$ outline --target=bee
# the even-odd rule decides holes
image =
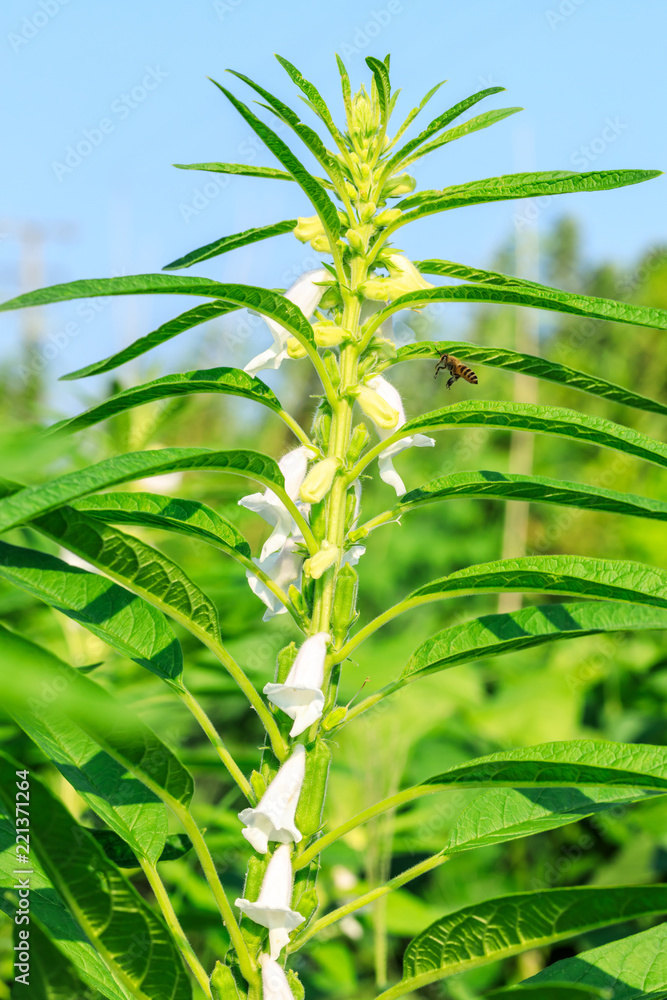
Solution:
[[[440,357],[435,370],[434,378],[437,378],[438,373],[443,370],[448,370],[451,376],[446,383],[446,387],[450,388],[460,377],[474,385],[478,384],[478,379],[476,374],[465,364],[457,358],[447,353],[443,353]]]

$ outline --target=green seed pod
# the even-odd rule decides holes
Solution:
[[[354,568],[348,564],[344,564],[337,575],[333,606],[333,622],[331,630],[333,642],[337,647],[344,643],[351,625],[357,617],[356,603],[358,584],[358,576]]]
[[[318,895],[315,889],[310,889],[302,894],[297,904],[295,904],[295,909],[303,916],[307,922],[312,915],[317,910],[319,903]]]
[[[270,859],[268,855],[261,856],[253,855],[249,859],[244,888],[243,896],[250,901],[254,901],[258,899],[266,870]],[[266,935],[266,930],[244,914],[242,914],[240,924],[241,932],[251,954],[256,953],[259,949]]]
[[[327,732],[332,730],[343,722],[347,715],[348,710],[346,706],[338,706],[323,719],[322,724],[322,729]]]
[[[213,1000],[246,1000],[247,994],[238,987],[231,969],[217,960],[214,971],[210,978],[210,983]]]
[[[318,739],[313,748],[307,751],[304,782],[296,813],[295,821],[297,827],[306,839],[312,836],[321,828],[322,820],[322,815],[331,758],[331,748],[328,742]]]
[[[339,387],[341,378],[336,356],[331,350],[326,350],[322,356],[323,363],[335,389]]]
[[[346,496],[345,531],[349,530],[358,512],[357,497],[354,490],[349,490]]]
[[[326,534],[327,527],[325,515],[326,503],[326,498],[318,503],[311,504],[310,517],[310,526],[314,536],[318,542],[322,542]]]
[[[357,461],[370,440],[370,433],[365,423],[360,423],[354,427],[348,448],[347,458],[349,463],[353,463]]]
[[[317,909],[319,901],[317,896],[316,887],[319,869],[319,862],[315,861],[296,872],[294,883],[291,903],[292,907],[302,914],[305,918],[305,927]]]
[[[318,408],[313,423],[313,434],[315,441],[325,453],[328,447],[332,417],[331,409],[328,403],[322,402]]]
[[[297,612],[305,622],[308,618],[308,611],[302,594],[292,583],[288,590],[288,596],[294,607]]]
[[[298,651],[295,643],[293,640],[289,645],[285,647],[278,653],[277,660],[277,668],[276,679],[277,683],[284,683],[294,663]]]
[[[277,683],[284,683],[294,662],[298,651],[295,643],[292,642],[278,653],[275,679]],[[262,757],[261,774],[268,786],[275,776],[280,766],[279,762],[269,747],[264,749]],[[274,714],[276,723],[282,736],[286,739],[293,724],[290,717],[280,710],[276,709]]]

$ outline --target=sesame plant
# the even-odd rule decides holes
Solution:
[[[233,74],[260,97],[263,119],[219,83],[222,94],[271,152],[281,167],[215,162],[180,167],[296,183],[313,213],[225,237],[164,267],[177,272],[243,246],[290,232],[322,256],[321,267],[301,275],[286,292],[171,273],[75,281],[24,294],[1,306],[6,310],[97,296],[151,294],[191,295],[205,300],[112,356],[67,375],[71,380],[111,371],[205,321],[248,307],[265,318],[274,342],[242,369],[225,367],[171,374],[122,391],[40,433],[54,443],[136,406],[190,393],[223,393],[265,406],[294,435],[294,448],[278,459],[256,450],[167,447],[117,455],[33,485],[1,481],[0,528],[15,534],[0,544],[0,578],[63,613],[164,682],[166,692],[190,710],[239,792],[238,845],[248,858],[244,892],[232,899],[192,810],[193,779],[175,751],[91,671],[74,668],[28,636],[2,626],[3,707],[100,820],[95,830],[75,820],[59,784],[34,777],[6,753],[0,759],[3,907],[15,921],[17,981],[38,991],[15,996],[186,1000],[195,994],[218,1000],[302,1000],[305,991],[294,966],[302,949],[337,922],[464,852],[560,827],[620,803],[628,805],[667,793],[667,748],[581,739],[505,750],[456,765],[367,807],[335,828],[325,822],[327,778],[337,732],[427,675],[473,661],[594,633],[667,629],[667,572],[649,565],[569,553],[498,560],[429,579],[370,621],[358,621],[357,599],[367,538],[375,531],[397,531],[401,518],[438,503],[446,533],[448,504],[460,497],[559,505],[608,513],[616,531],[623,516],[667,520],[667,502],[581,483],[487,470],[449,473],[407,491],[396,458],[412,446],[444,450],[463,428],[501,429],[563,438],[667,467],[667,446],[634,429],[586,412],[586,396],[664,415],[667,405],[604,379],[604,357],[596,375],[514,350],[447,341],[396,344],[391,332],[394,314],[447,302],[494,303],[548,310],[642,327],[667,330],[667,311],[572,293],[443,259],[410,261],[396,244],[404,226],[428,216],[493,201],[613,189],[655,178],[655,170],[520,173],[419,192],[409,170],[420,158],[520,110],[506,107],[457,121],[501,86],[479,91],[418,130],[415,121],[441,90],[438,83],[397,128],[388,59],[367,58],[371,85],[355,92],[339,59],[345,120],[341,129],[315,86],[285,59],[278,58],[321,130],[245,75]],[[488,900],[444,914],[407,944],[400,980],[365,988],[365,997],[436,996],[427,987],[461,972],[608,927],[607,944],[547,966],[529,980],[495,989],[493,997],[667,997],[667,922],[667,884],[543,888]],[[479,790],[434,854],[335,908],[319,907],[318,870],[328,848],[359,826],[416,800],[464,788]],[[212,599],[174,562],[145,539],[154,528],[203,541],[241,566],[264,617],[291,615],[295,639],[279,653],[274,677],[259,690],[227,647]],[[337,695],[342,671],[355,672],[354,652],[389,622],[427,603],[470,597],[468,617],[424,637],[392,683],[342,706]],[[190,688],[179,639],[185,629],[235,681],[266,735],[252,773],[246,773]],[[202,502],[122,487],[147,476],[195,470],[232,474],[253,484],[240,503],[272,527],[257,557],[233,523]],[[184,932],[160,871],[161,862],[193,851],[229,937],[229,949],[207,968]],[[471,366],[488,366],[577,390],[573,409],[488,399]],[[310,364],[319,382],[308,426],[289,414],[258,372]],[[421,378],[439,377],[443,406],[408,418],[390,376],[395,365],[414,362]],[[475,618],[473,597],[506,592],[546,596],[547,603]],[[22,827],[15,791],[30,788],[30,919],[17,884],[28,858],[14,842]],[[363,483],[378,474],[385,485],[387,509],[367,517]],[[270,125],[274,115],[318,163],[314,175]],[[152,889],[151,902],[132,883],[138,874]],[[66,551],[86,562],[73,565],[60,558]],[[474,386],[461,400],[461,376]]]

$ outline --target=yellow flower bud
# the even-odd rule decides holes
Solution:
[[[348,710],[346,706],[338,706],[325,717],[322,722],[322,727],[325,731],[329,731],[339,725],[345,720]]]
[[[297,224],[293,232],[297,239],[304,243],[310,241],[318,236],[324,235],[324,228],[318,216],[315,215],[311,217],[299,217]]]
[[[290,358],[294,360],[298,360],[303,358],[307,355],[307,351],[299,341],[295,337],[291,337],[287,340],[286,347],[287,353]]]
[[[332,347],[337,346],[348,337],[348,332],[343,328],[331,323],[317,323],[313,325],[316,344],[320,347]]]
[[[400,218],[403,214],[400,209],[394,208],[396,209],[388,209],[380,213],[376,216],[374,221],[377,227],[382,227],[389,226]]]
[[[340,460],[332,456],[316,463],[308,473],[300,488],[300,498],[307,503],[317,503],[327,494],[331,487],[335,475],[340,465]]]
[[[321,549],[304,563],[304,571],[313,579],[319,579],[324,573],[329,568],[338,560],[340,553],[340,549],[326,541],[324,541]]]
[[[390,278],[382,277],[374,277],[367,280],[360,285],[360,290],[365,298],[374,301],[386,302],[393,297],[396,297],[395,293],[394,283]]]
[[[355,229],[348,229],[345,235],[351,247],[362,253],[364,249],[364,244],[359,232]]]
[[[366,222],[370,221],[375,214],[377,206],[374,202],[369,202],[365,204],[361,210],[360,215],[362,222]]]
[[[319,253],[331,253],[330,245],[328,237],[324,235],[319,235],[310,241],[311,248]]]
[[[357,396],[357,400],[364,413],[371,418],[376,425],[380,428],[389,430],[394,428],[398,423],[400,415],[397,410],[390,406],[378,393],[366,386],[361,386]]]
[[[389,179],[384,186],[383,191],[383,196],[396,197],[412,192],[416,186],[416,179],[407,173],[403,173]]]

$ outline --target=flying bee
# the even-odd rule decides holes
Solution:
[[[448,370],[451,376],[446,383],[446,387],[450,388],[460,377],[474,385],[478,384],[478,379],[476,374],[465,364],[453,355],[444,352],[437,363],[435,371],[434,378],[437,378],[438,373],[443,370]]]

